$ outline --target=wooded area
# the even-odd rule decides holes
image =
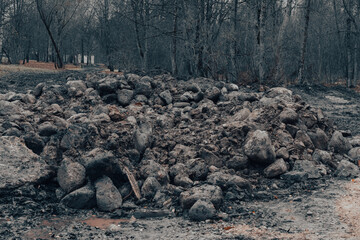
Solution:
[[[0,58],[5,55],[13,63],[34,59],[40,61],[53,61],[60,68],[66,63],[75,61],[74,56],[80,54],[83,63],[85,56],[96,55],[96,61],[104,63],[111,69],[118,68],[125,71],[141,70],[146,72],[153,69],[164,69],[180,77],[197,76],[212,77],[216,79],[227,79],[231,81],[256,81],[263,83],[310,82],[308,83],[333,82],[346,79],[348,86],[355,85],[359,75],[359,48],[360,0],[0,0]]]

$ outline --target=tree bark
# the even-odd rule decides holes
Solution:
[[[306,0],[306,6],[305,21],[305,25],[303,39],[301,51],[301,55],[300,62],[298,77],[299,84],[302,84],[304,80],[304,76],[305,60],[306,51],[308,36],[308,31],[310,18],[310,14],[311,0]]]
[[[177,57],[177,41],[178,23],[178,0],[174,0],[174,10],[173,25],[172,44],[171,60],[172,66],[172,74],[176,76],[178,74]]]

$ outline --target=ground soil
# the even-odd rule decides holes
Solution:
[[[168,217],[163,217],[155,219],[135,219],[127,212],[120,210],[116,212],[107,214],[92,210],[85,211],[65,209],[58,205],[55,195],[55,183],[39,186],[27,186],[12,191],[0,193],[0,239],[7,239],[360,239],[360,201],[358,197],[360,193],[360,180],[339,180],[330,178],[299,184],[295,184],[286,189],[273,190],[267,193],[255,191],[253,198],[239,202],[222,206],[221,211],[229,213],[228,219],[220,220],[213,220],[199,223],[189,221],[186,216]],[[360,129],[357,124],[360,120],[360,95],[341,86],[327,88],[322,86],[310,86],[304,87],[294,86],[290,88],[310,105],[322,108],[325,113],[334,120],[339,129],[347,130],[354,134],[360,134]],[[9,91],[22,92],[33,89],[39,82],[46,82],[52,84],[61,84],[69,77],[86,74],[86,71],[80,71],[27,70],[22,68],[16,69],[0,67],[0,93]]]

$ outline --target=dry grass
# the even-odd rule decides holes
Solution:
[[[23,65],[4,65],[0,64],[0,76],[3,75],[14,72],[19,72],[42,73],[56,73],[57,71],[55,70],[39,68],[33,68],[27,67]]]

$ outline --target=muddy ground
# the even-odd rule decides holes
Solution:
[[[330,178],[294,184],[287,189],[273,189],[269,192],[255,191],[252,198],[237,202],[230,205],[222,206],[221,210],[224,214],[221,220],[210,220],[198,223],[190,221],[174,212],[153,211],[146,208],[142,211],[132,212],[130,206],[126,209],[106,214],[95,210],[87,211],[66,209],[57,204],[55,195],[56,183],[49,183],[45,186],[26,186],[11,192],[3,193],[0,197],[0,239],[7,239],[360,239],[359,225],[360,207],[358,196],[360,192],[360,180],[339,180]],[[305,101],[313,106],[320,107],[334,120],[339,129],[346,130],[355,135],[360,134],[360,129],[357,124],[360,120],[360,96],[350,90],[339,86],[330,88],[320,86],[302,87],[295,86],[290,89],[302,96]],[[0,92],[14,91],[19,92],[25,92],[43,81],[53,84],[62,84],[67,78],[81,74],[86,74],[86,71],[78,72],[71,71],[53,72],[3,72],[0,76]],[[160,218],[150,218],[155,216]]]

